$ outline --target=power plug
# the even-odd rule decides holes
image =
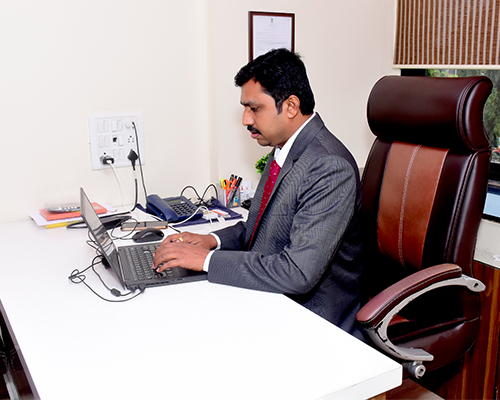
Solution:
[[[100,157],[100,161],[103,165],[114,164],[114,158],[106,155],[107,156],[102,156]]]

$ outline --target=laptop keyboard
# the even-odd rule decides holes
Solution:
[[[136,267],[131,269],[133,281],[143,281],[150,280],[173,277],[174,273],[170,268],[160,274],[152,269],[153,261],[153,255],[159,244],[144,244],[146,245],[138,246],[122,247],[121,250],[127,258],[129,265]]]

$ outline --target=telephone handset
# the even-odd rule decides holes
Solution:
[[[171,197],[163,199],[155,194],[147,196],[147,211],[150,212],[167,221],[173,223],[182,221],[194,214],[194,215],[191,219],[201,218],[203,216],[203,212],[196,207],[193,203],[183,196]]]

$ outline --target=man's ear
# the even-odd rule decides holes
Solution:
[[[300,111],[300,101],[297,96],[293,95],[291,95],[284,103],[284,107],[285,111],[289,117],[290,118],[295,118]]]

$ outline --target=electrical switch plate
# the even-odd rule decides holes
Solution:
[[[131,163],[128,157],[130,150],[134,150],[140,157],[141,164],[145,164],[144,138],[142,113],[138,112],[132,112],[130,113],[96,114],[89,115],[90,146],[92,169],[95,170],[110,168],[109,165],[104,165],[101,160],[102,157],[109,156],[114,159],[113,167],[131,167]]]

